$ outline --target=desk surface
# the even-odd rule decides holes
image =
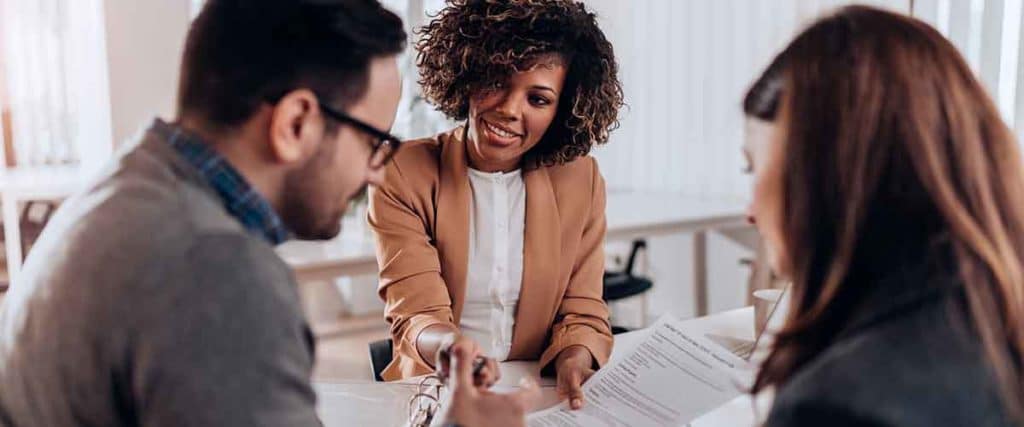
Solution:
[[[406,421],[407,401],[416,388],[411,382],[377,383],[360,380],[326,383],[316,383],[315,388],[318,394],[318,411],[326,427],[355,425],[372,427],[377,426],[385,427],[400,426]],[[708,333],[746,340],[753,340],[753,309],[748,307],[729,311],[693,320],[694,324]],[[733,426],[752,425],[754,420],[748,398],[742,396],[697,420],[695,426],[708,425]],[[523,375],[537,376],[538,368],[535,362],[511,362],[502,364],[503,377],[498,386],[510,387],[516,385]],[[612,361],[623,355],[618,348],[631,348],[629,344],[643,338],[642,330],[615,336],[616,345],[611,356]],[[558,401],[553,382],[549,379],[542,379],[542,401],[539,409],[553,405]]]
[[[606,216],[608,225],[607,240],[622,240],[642,236],[661,235],[728,226],[739,226],[745,223],[745,202],[737,199],[700,198],[667,193],[645,192],[611,192],[608,197]],[[356,227],[343,228],[342,236],[326,242],[292,241],[280,246],[277,252],[295,269],[298,281],[324,280],[344,275],[373,274],[377,271],[373,240],[364,229]]]

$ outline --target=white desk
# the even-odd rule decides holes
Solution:
[[[694,280],[695,288],[695,311],[698,316],[707,314],[707,254],[706,231],[745,226],[745,202],[735,199],[698,198],[666,193],[626,193],[610,192],[608,198],[606,215],[608,228],[606,238],[612,241],[690,232],[694,234],[693,243]],[[278,253],[292,266],[299,282],[331,280],[338,277],[365,274],[374,274],[378,271],[372,239],[362,235],[356,236],[344,232],[340,238],[326,242],[289,242],[279,248]]]
[[[318,397],[318,411],[325,426],[379,426],[384,427],[401,426],[406,420],[407,404],[416,387],[409,382],[391,383],[375,383],[368,379],[314,384]],[[753,308],[747,307],[692,320],[708,333],[748,340],[753,340]],[[754,422],[753,413],[749,398],[743,396],[707,414],[694,422],[694,426],[751,426]],[[498,386],[515,386],[523,375],[537,376],[538,368],[535,362],[502,363],[503,377]],[[552,380],[538,378],[542,386],[542,401],[537,410],[557,404],[558,400]],[[616,345],[611,356],[612,360],[622,356],[618,348],[629,348],[629,343],[643,338],[639,331],[616,336]]]
[[[80,190],[88,183],[88,173],[79,166],[62,165],[58,166],[23,167],[0,169],[0,206],[2,206],[3,231],[4,235],[9,281],[13,285],[21,267],[22,261],[19,209],[19,203],[34,200],[60,200],[68,197]]]

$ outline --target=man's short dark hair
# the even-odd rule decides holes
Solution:
[[[196,115],[209,125],[219,128],[230,128],[247,121],[262,103],[277,99],[292,90],[303,88],[311,90],[330,104],[342,108],[361,98],[365,90],[369,61],[377,57],[397,54],[404,49],[406,38],[401,19],[386,9],[376,0],[208,0],[204,8],[192,24],[185,44],[178,97],[179,115]]]

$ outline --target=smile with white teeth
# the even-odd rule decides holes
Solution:
[[[520,135],[507,131],[488,122],[484,120],[483,122],[488,130],[492,133],[500,137],[505,138],[513,138],[520,137]]]

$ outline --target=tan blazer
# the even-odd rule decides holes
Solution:
[[[385,313],[395,345],[394,359],[381,375],[386,381],[430,373],[430,368],[419,355],[415,344],[419,333],[428,326],[439,323],[458,325],[465,297],[468,251],[471,188],[468,181],[466,151],[461,127],[435,137],[406,142],[388,167],[385,182],[370,192],[368,217],[377,239],[377,256],[380,269],[379,295],[386,303]],[[572,345],[585,345],[600,366],[606,362],[612,347],[607,307],[602,298],[604,262],[603,242],[605,235],[605,184],[592,157],[585,157],[563,165],[525,171],[526,203],[523,279],[509,360],[539,360],[545,371],[561,350]]]

